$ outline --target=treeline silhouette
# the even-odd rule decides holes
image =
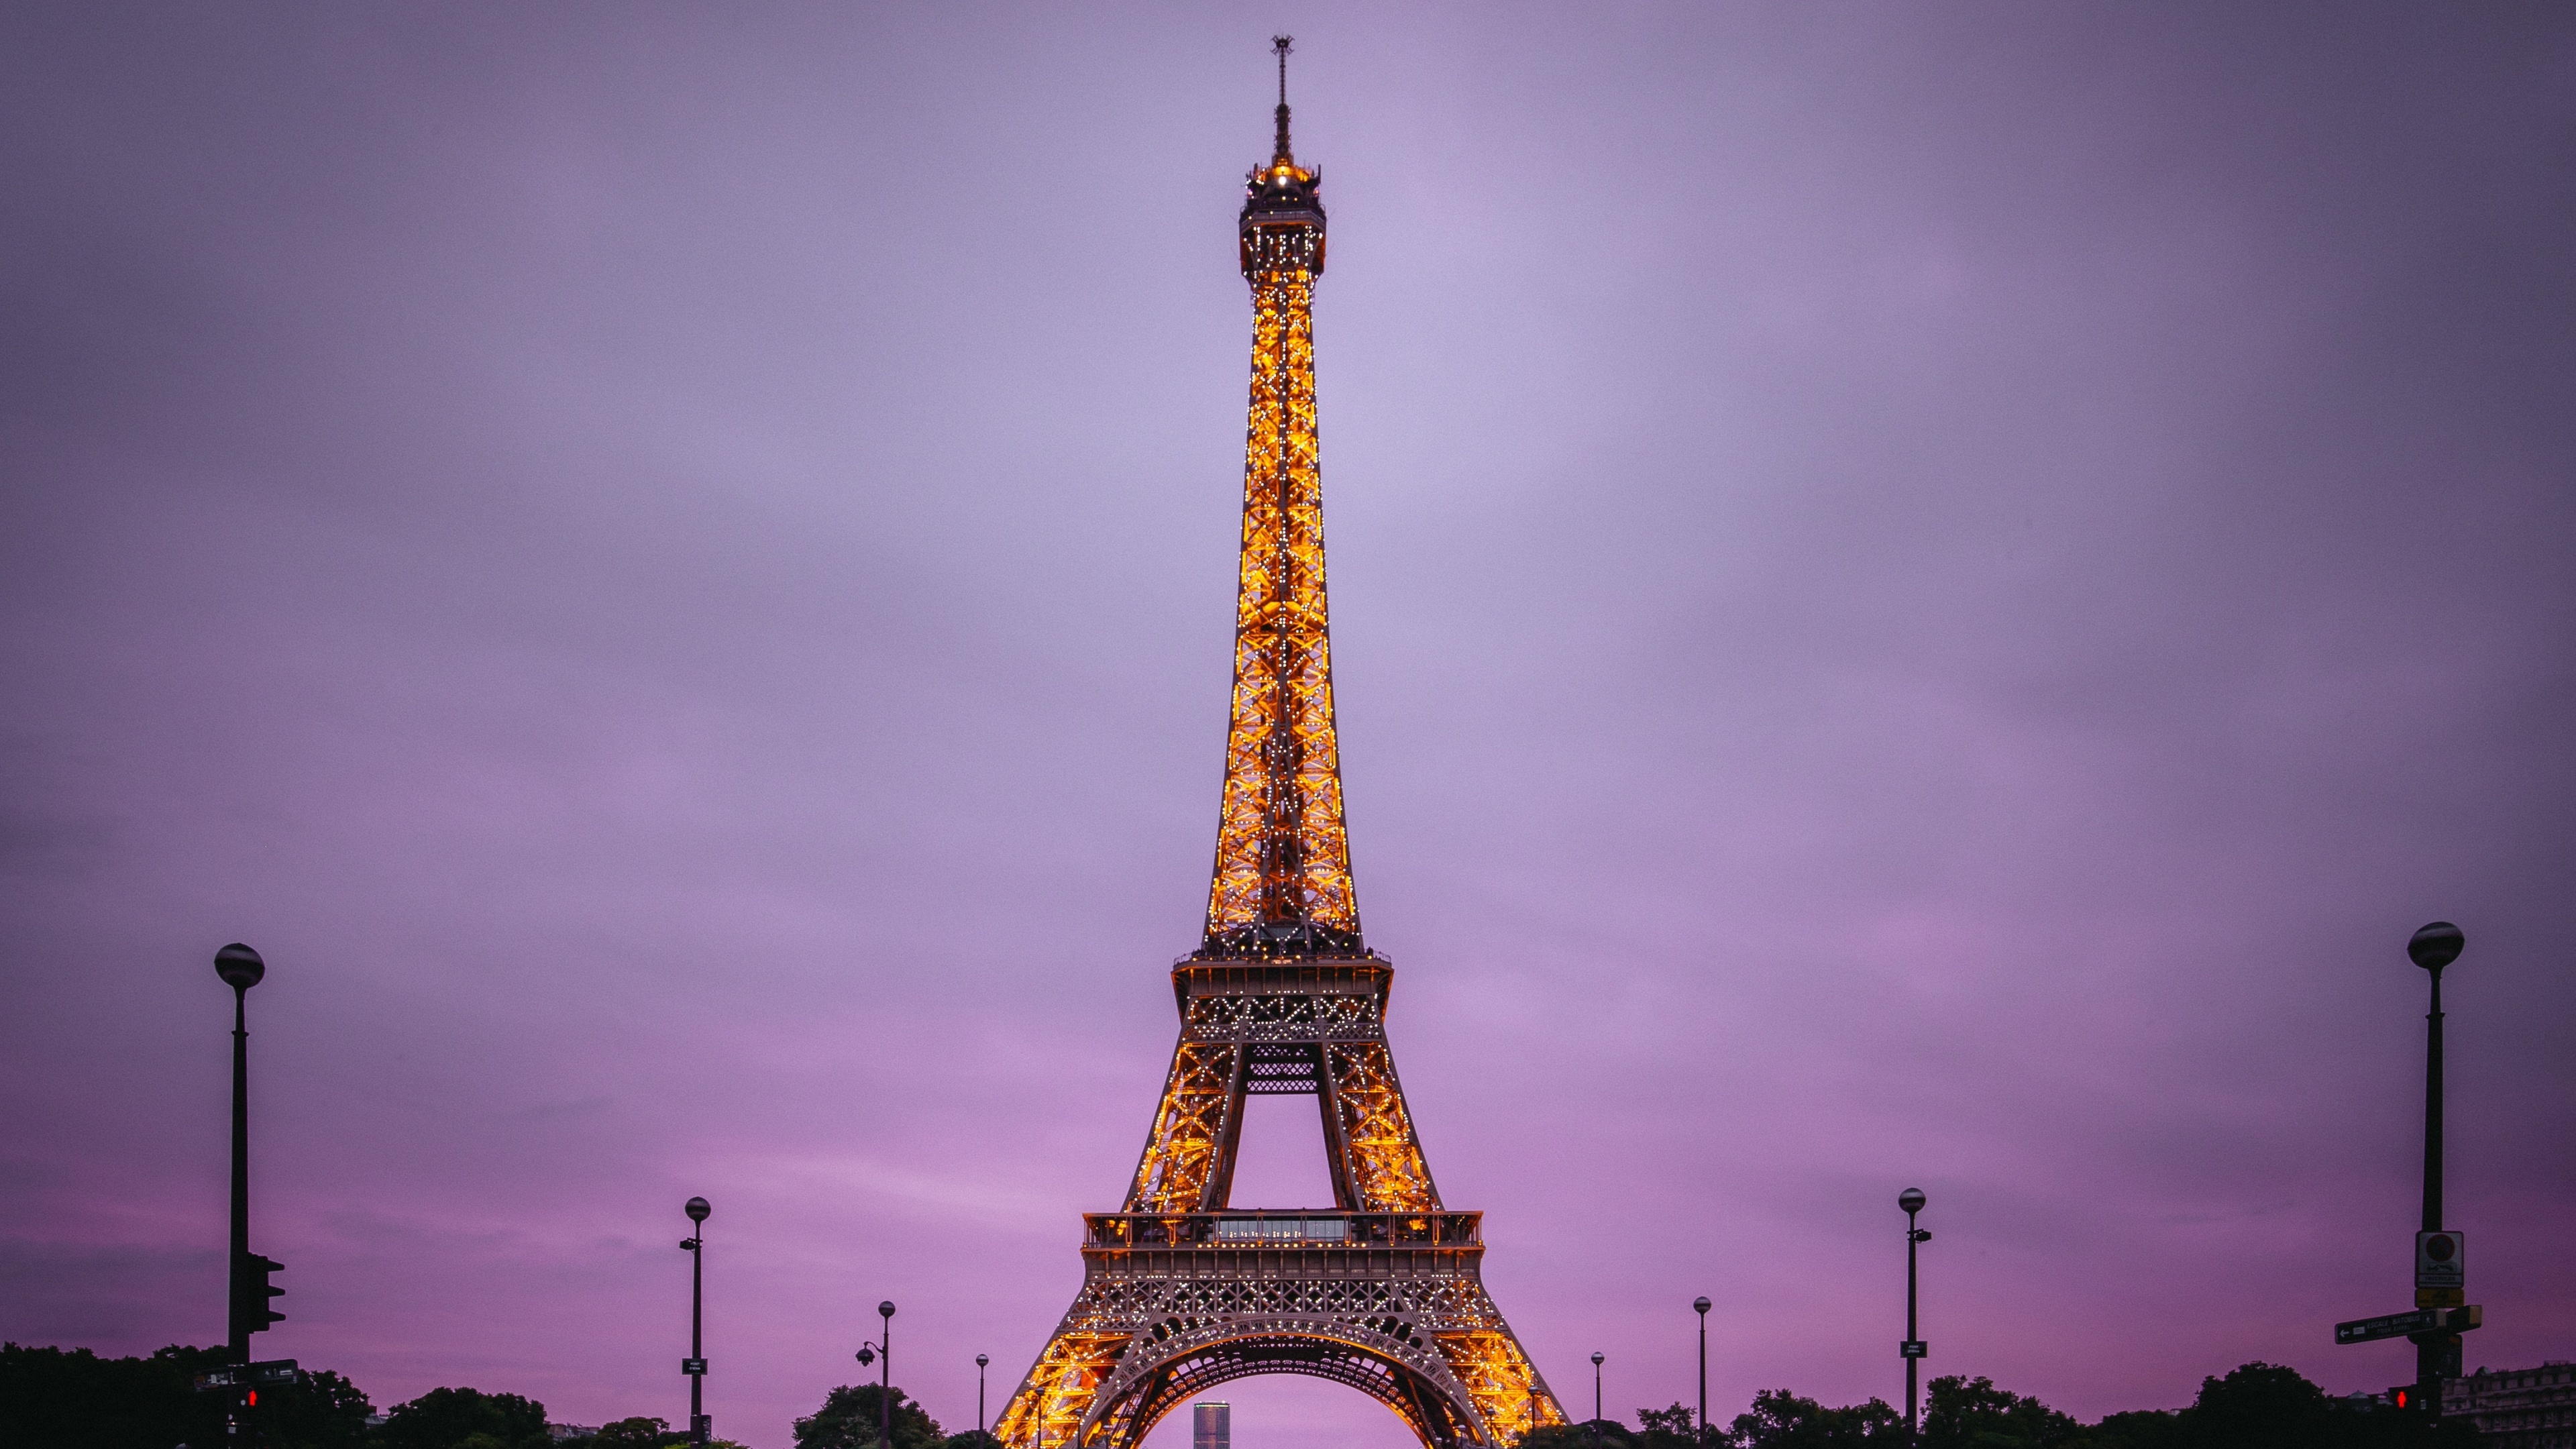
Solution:
[[[1611,1420],[1546,1428],[1518,1437],[1518,1449],[2474,1449],[2478,1439],[2469,1425],[2334,1399],[2292,1369],[2255,1361],[2204,1381],[2194,1403],[2180,1410],[2125,1411],[2089,1425],[1981,1377],[1947,1376],[1931,1382],[1920,1435],[1909,1443],[1901,1413],[1881,1399],[1833,1408],[1783,1389],[1760,1392],[1746,1412],[1700,1435],[1686,1406],[1639,1411],[1637,1428]],[[147,1357],[107,1359],[91,1351],[0,1344],[0,1424],[6,1443],[73,1449],[223,1449],[222,1396],[195,1392],[194,1379],[226,1362],[222,1348],[166,1347]],[[445,1386],[388,1409],[379,1424],[368,1397],[340,1373],[308,1370],[301,1383],[261,1390],[256,1426],[267,1449],[659,1449],[688,1441],[663,1418],[636,1416],[610,1422],[586,1437],[554,1438],[542,1403],[519,1395]],[[861,1384],[831,1389],[815,1413],[794,1422],[795,1449],[875,1449],[880,1436],[881,1389]],[[1000,1449],[989,1433],[948,1433],[898,1386],[893,1389],[893,1449]]]
[[[146,1357],[102,1358],[90,1350],[0,1344],[0,1444],[68,1449],[224,1449],[224,1395],[196,1392],[195,1380],[229,1362],[223,1348],[170,1345]],[[594,1434],[556,1438],[543,1403],[517,1394],[444,1386],[378,1413],[366,1394],[337,1372],[307,1370],[298,1384],[262,1388],[253,1416],[264,1449],[659,1449],[688,1442],[687,1434],[660,1417],[632,1416],[599,1426]],[[869,1385],[834,1388],[814,1415],[795,1422],[798,1449],[874,1449],[880,1434],[880,1389]],[[997,1440],[971,1431],[950,1436],[898,1387],[894,1391],[894,1449],[998,1449]],[[716,1439],[717,1449],[741,1449],[732,1440]]]
[[[2474,1449],[2479,1438],[2464,1420],[2434,1422],[2378,1403],[2335,1399],[2292,1369],[2257,1361],[2204,1380],[2194,1404],[2181,1409],[2121,1412],[2087,1425],[2037,1399],[1998,1388],[1986,1377],[1946,1376],[1930,1383],[1919,1434],[1910,1441],[1901,1411],[1876,1397],[1857,1405],[1829,1407],[1784,1389],[1758,1392],[1748,1412],[1698,1434],[1688,1406],[1639,1410],[1636,1430],[1610,1420],[1542,1429],[1521,1437],[1519,1449]]]

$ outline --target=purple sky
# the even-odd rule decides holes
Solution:
[[[2260,1356],[2346,1391],[2405,1378],[2407,1347],[2333,1348],[2330,1323],[2409,1304],[2424,990],[2401,945],[2436,916],[2469,933],[2452,981],[2452,1207],[2488,1317],[2470,1366],[2576,1356],[2576,896],[2576,15],[2563,6],[1597,6],[771,9],[620,5],[6,7],[0,25],[0,434],[6,1006],[0,1013],[0,1337],[128,1352],[221,1336],[226,940],[255,944],[256,1244],[288,1263],[287,1321],[260,1349],[348,1371],[384,1405],[445,1383],[533,1393],[561,1420],[685,1414],[685,1196],[711,1197],[710,1403],[719,1431],[780,1449],[893,1297],[900,1383],[965,1428],[982,1350],[998,1408],[1079,1281],[1077,1213],[1117,1205],[1172,1044],[1168,961],[1196,943],[1221,775],[1249,310],[1231,236],[1240,174],[1267,153],[1271,31],[1294,30],[1298,153],[1325,168],[1334,242],[1316,318],[1346,786],[1368,940],[1398,963],[1392,1039],[1445,1198],[1487,1212],[1489,1285],[1572,1408],[1603,1350],[1613,1413],[1691,1394],[1691,1296],[1709,1293],[1714,1411],[1781,1384],[1835,1401],[1901,1392],[1901,1186],[1927,1189],[1930,1369],[1984,1374],[2082,1415],[2187,1402],[2202,1376]],[[1344,1388],[1272,1379],[1229,1385],[1244,1449],[1409,1444],[1394,1416]],[[1305,1103],[1258,1104],[1238,1204],[1322,1201],[1320,1143]]]

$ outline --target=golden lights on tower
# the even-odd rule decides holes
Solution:
[[[1219,830],[1206,924],[1206,952],[1224,957],[1351,950],[1360,942],[1360,926],[1349,860],[1333,701],[1317,427],[1311,303],[1326,251],[1319,171],[1297,165],[1290,143],[1283,75],[1274,157],[1248,175],[1238,246],[1254,309],[1233,685]]]
[[[1254,314],[1233,682],[1216,855],[1202,945],[1172,968],[1181,1039],[1121,1211],[1086,1215],[1083,1286],[993,1428],[1005,1449],[1135,1449],[1159,1419],[1195,1394],[1249,1373],[1298,1373],[1337,1381],[1380,1399],[1431,1449],[1493,1449],[1567,1419],[1481,1281],[1481,1214],[1444,1208],[1414,1128],[1384,1030],[1394,966],[1363,943],[1352,882],[1334,716],[1319,472],[1311,302],[1326,250],[1319,172],[1294,160],[1285,95],[1286,37],[1277,38],[1282,83],[1273,158],[1247,175],[1238,246]],[[1248,1097],[1277,1093],[1316,1097],[1335,1202],[1331,1209],[1256,1209],[1230,1203]]]

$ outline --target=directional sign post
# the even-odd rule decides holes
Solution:
[[[297,1361],[293,1358],[223,1366],[196,1378],[196,1386],[199,1391],[232,1390],[299,1383],[301,1376]]]
[[[2409,1336],[2413,1334],[2440,1331],[2444,1320],[2444,1311],[2439,1309],[2419,1309],[2414,1311],[2340,1323],[2335,1327],[2335,1342],[2342,1345]]]
[[[2482,1327],[2482,1305],[2467,1305],[2451,1308],[2429,1308],[2336,1324],[2336,1341],[2339,1345],[2428,1334],[2455,1335]]]

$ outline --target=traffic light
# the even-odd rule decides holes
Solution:
[[[2409,1384],[2392,1387],[2388,1392],[2388,1397],[2392,1407],[2401,1411],[2413,1410],[2421,1407],[2418,1397],[2418,1389],[2416,1385]]]
[[[251,1332],[264,1331],[275,1323],[284,1320],[285,1315],[266,1305],[265,1300],[282,1296],[285,1290],[269,1282],[269,1275],[282,1270],[284,1264],[263,1255],[251,1254],[244,1265],[254,1292],[250,1294],[250,1315],[253,1321],[248,1327]]]

